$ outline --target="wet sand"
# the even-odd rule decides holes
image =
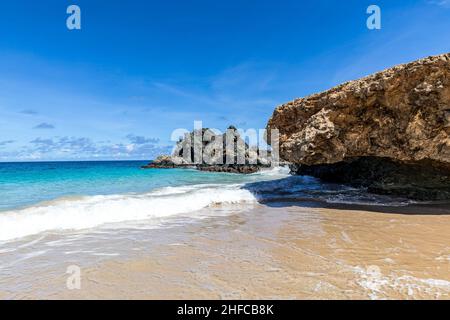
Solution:
[[[121,253],[95,261],[60,256],[52,256],[53,263],[47,263],[44,269],[29,268],[3,275],[0,298],[29,299],[282,299],[450,299],[450,215],[387,213],[344,208],[325,208],[317,204],[277,203],[268,205],[251,205],[241,213],[227,207],[227,213],[203,219],[188,225],[176,225],[160,230],[146,230],[145,234],[151,241],[142,242],[135,238],[121,241]],[[81,290],[68,290],[66,286],[67,275],[62,267],[74,263],[81,265]],[[135,252],[131,249],[145,245],[145,250]],[[209,209],[224,213],[224,207]],[[41,255],[40,259],[49,259]]]

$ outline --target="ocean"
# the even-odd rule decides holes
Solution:
[[[203,172],[192,169],[141,169],[142,161],[102,161],[96,162],[58,162],[0,163],[0,298],[12,299],[31,298],[314,298],[449,298],[450,280],[448,271],[450,218],[448,204],[427,214],[428,207],[403,199],[369,194],[364,190],[336,184],[327,184],[308,176],[290,176],[288,168],[274,168],[248,175]],[[66,284],[68,267],[82,268],[82,290],[68,290]],[[415,215],[404,214],[415,204]]]
[[[280,171],[272,171],[267,174],[258,174],[247,176],[232,174],[200,172],[192,169],[158,169],[144,170],[139,167],[149,162],[137,161],[100,161],[98,162],[43,162],[21,163],[0,163],[0,241],[18,238],[47,231],[86,229],[109,223],[142,220],[158,220],[195,211],[216,203],[229,203],[251,201],[255,200],[251,192],[240,188],[241,184],[283,177],[287,174]]]
[[[332,203],[391,205],[406,205],[412,203],[405,199],[369,195],[362,190],[339,185],[322,183],[318,180],[311,177],[290,177],[288,168],[267,169],[255,174],[246,175],[202,172],[192,169],[140,169],[147,161],[93,161],[91,162],[52,162],[0,163],[0,241],[9,240],[47,231],[55,231],[93,228],[104,224],[146,220],[156,220],[160,223],[161,219],[191,213],[215,204],[281,200],[279,199],[300,200],[321,200]]]

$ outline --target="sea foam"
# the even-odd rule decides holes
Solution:
[[[74,230],[88,229],[106,224],[142,220],[158,220],[175,216],[183,216],[215,204],[227,204],[257,201],[250,191],[240,188],[240,185],[210,185],[200,185],[177,187],[167,187],[144,194],[112,195],[104,196],[100,195],[71,199],[65,198],[22,209],[2,212],[0,216],[0,241],[5,241],[49,231]]]

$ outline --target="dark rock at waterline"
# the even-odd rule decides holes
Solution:
[[[411,162],[413,163],[398,162],[388,158],[365,157],[351,159],[333,164],[311,165],[313,166],[301,165],[291,165],[291,170],[293,174],[313,176],[328,182],[348,184],[357,187],[364,187],[370,192],[378,194],[397,196],[401,196],[417,200],[446,200],[450,199],[450,171],[447,167],[435,162],[429,161]]]
[[[249,174],[258,172],[261,168],[261,166],[255,165],[198,165],[196,168],[201,171],[214,172],[238,173],[241,174]]]
[[[141,167],[141,168],[145,169],[158,168],[165,168],[165,169],[169,168],[173,168],[176,166],[170,158],[170,156],[160,156],[152,162],[146,165]]]
[[[249,174],[258,172],[262,167],[258,165],[226,165],[228,164],[220,165],[208,165],[204,164],[200,165],[185,164],[175,163],[172,161],[170,156],[159,156],[156,160],[149,164],[141,167],[141,168],[146,169],[163,169],[186,168],[194,168],[201,171],[212,172],[238,173],[241,174]]]
[[[152,169],[156,168],[163,169],[169,169],[187,167],[191,167],[192,165],[185,162],[184,162],[182,158],[169,156],[170,155],[162,155],[150,163],[146,165],[141,167],[141,168],[146,169]]]

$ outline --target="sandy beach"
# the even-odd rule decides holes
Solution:
[[[187,225],[175,223],[163,229],[122,230],[116,238],[106,240],[114,251],[92,256],[90,249],[100,246],[105,250],[107,245],[99,237],[95,241],[77,240],[79,248],[69,253],[66,242],[64,250],[40,255],[28,256],[25,262],[13,262],[11,270],[1,270],[0,298],[12,299],[232,299],[450,299],[450,215],[444,214],[446,210],[434,210],[435,214],[411,214],[412,210],[427,212],[421,208],[405,209],[409,214],[331,208],[327,205],[292,203],[251,204],[237,212],[234,206],[208,208],[208,217]],[[66,268],[75,263],[81,267],[81,290],[68,290]],[[64,240],[50,234],[23,244],[22,250],[31,250],[34,246],[51,245]],[[211,216],[211,210],[217,211]]]
[[[450,0],[368,1],[135,1],[16,1],[2,1],[0,50],[0,300],[173,300],[184,307],[176,315],[213,315],[210,308],[189,308],[183,300],[218,300],[222,301],[266,300],[314,300],[450,300],[450,32],[450,4]],[[272,316],[268,308],[255,310],[230,312],[230,316],[246,314]],[[172,313],[158,301],[162,313]],[[287,309],[272,315],[282,318]]]

